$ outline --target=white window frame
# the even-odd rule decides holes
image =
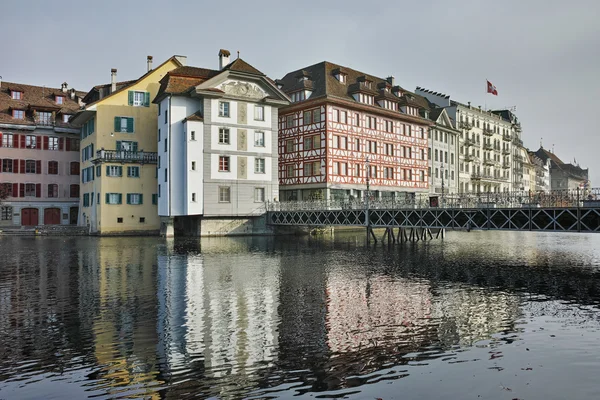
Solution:
[[[115,205],[119,204],[119,193],[108,193],[109,196],[108,199],[109,200],[107,204]]]
[[[120,175],[119,173],[121,170],[120,171],[121,166],[109,165],[109,171],[108,169],[107,177],[121,177],[122,175],[122,171]]]
[[[133,91],[133,98],[132,105],[135,106],[144,106],[145,104],[145,93],[147,92],[141,91]],[[141,96],[141,101],[139,97],[139,96]]]
[[[231,203],[231,187],[227,186],[219,186],[218,189],[218,202],[221,203]]]
[[[254,108],[254,120],[259,121],[264,121],[265,119],[265,107],[261,105],[255,105]]]
[[[219,114],[218,112],[219,117],[228,118],[230,117],[230,102],[226,101],[219,101]]]
[[[263,187],[255,187],[254,190],[254,202],[259,202],[261,203],[265,201],[265,188]]]
[[[254,134],[254,143],[255,147],[265,147],[265,132],[263,131],[255,131]]]
[[[132,205],[141,205],[141,198],[140,193],[128,193],[130,201],[129,204]]]
[[[218,143],[220,144],[229,145],[230,143],[230,128],[220,127],[218,131],[218,135],[219,135],[218,139]]]
[[[255,170],[254,168],[255,173],[260,174],[265,174],[266,168],[266,163],[265,158],[255,158]]]

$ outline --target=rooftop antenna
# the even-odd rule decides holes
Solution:
[[[240,52],[238,49],[237,53],[237,57],[239,60],[240,56]]]
[[[552,144],[552,153],[554,153],[554,146],[556,145]]]
[[[543,143],[542,145],[543,137],[540,137],[540,148],[543,148]]]

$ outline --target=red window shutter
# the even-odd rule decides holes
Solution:
[[[20,148],[26,148],[26,136],[24,135],[20,135]]]
[[[19,135],[15,135],[17,134],[13,135],[13,146],[14,148],[18,148],[19,146]]]
[[[59,138],[59,150],[61,150],[62,151],[64,147],[64,138],[60,137],[62,138]]]
[[[17,159],[13,159],[12,161],[13,173],[19,173],[19,167],[18,169],[19,163]]]
[[[2,159],[0,159],[0,174],[2,171]]]
[[[2,147],[2,132],[0,132],[0,147]]]
[[[71,140],[73,139],[67,138],[66,141],[66,151],[70,151],[71,149]]]
[[[37,184],[36,185],[35,189],[36,193],[36,197],[38,198],[41,197],[41,184],[39,183]]]
[[[48,150],[49,146],[49,138],[47,136],[43,136],[43,148],[44,150]]]
[[[12,197],[16,197],[15,198],[19,196],[19,184],[17,183],[13,183],[12,188]]]
[[[19,197],[25,197],[25,184],[21,183],[19,185]]]
[[[19,160],[20,166],[20,173],[24,174],[26,169],[26,161],[24,160]]]
[[[41,162],[40,160],[36,160],[36,174],[41,174],[42,172]]]

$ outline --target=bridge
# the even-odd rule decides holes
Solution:
[[[600,232],[600,189],[583,190],[579,189],[536,193],[530,192],[485,193],[450,195],[442,196],[425,194],[400,201],[393,199],[368,199],[364,201],[296,201],[267,203],[267,220],[270,225],[279,226],[366,226],[367,234],[377,240],[372,231],[373,228],[385,228],[388,240],[397,241],[393,229],[398,228],[398,241],[432,238],[431,230],[436,230],[438,235],[447,229],[468,231],[472,229],[561,232]]]

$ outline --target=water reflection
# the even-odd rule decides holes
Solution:
[[[448,240],[391,247],[365,247],[362,235],[338,235],[334,238],[217,238],[199,241],[164,241],[152,238],[126,239],[0,238],[0,248],[6,257],[0,266],[0,398],[85,398],[239,398],[319,394],[328,398],[354,394],[360,398],[375,387],[378,393],[396,393],[387,383],[401,382],[408,387],[417,383],[423,367],[438,365],[435,369],[457,374],[459,362],[487,363],[473,368],[499,371],[508,367],[497,360],[556,322],[573,338],[568,345],[582,352],[600,340],[598,321],[600,237],[592,235],[481,233],[448,235]],[[599,370],[597,363],[579,371],[580,376]],[[586,341],[573,334],[585,327]],[[491,352],[483,356],[477,352],[483,345]],[[427,383],[417,387],[427,397]],[[459,355],[472,351],[471,358]],[[471,376],[456,375],[458,380]]]

